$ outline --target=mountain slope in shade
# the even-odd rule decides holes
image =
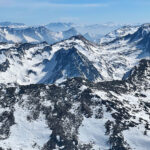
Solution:
[[[91,81],[95,81],[97,79],[103,79],[101,75],[93,65],[92,62],[89,61],[87,57],[80,53],[76,48],[72,47],[72,48],[67,50],[63,49],[61,49],[55,53],[48,66],[52,66],[52,64],[55,65],[53,69],[50,74],[49,70],[48,68],[48,72],[45,78],[40,81],[40,83],[53,83],[57,81],[57,82],[68,78],[77,77],[84,77]],[[55,64],[53,63],[56,62]]]
[[[23,149],[21,150],[60,150],[58,149],[67,150],[73,149],[84,150],[97,150],[101,149],[120,150],[148,150],[150,146],[149,139],[150,141],[150,104],[149,100],[150,94],[150,60],[143,60],[133,69],[132,73],[127,80],[118,81],[118,80],[96,83],[90,82],[81,78],[76,78],[70,79],[58,85],[33,85],[8,87],[5,85],[0,84],[0,119],[1,123],[0,128],[0,148],[4,150],[10,149],[15,150]]]

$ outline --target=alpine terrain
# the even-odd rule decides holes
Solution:
[[[71,23],[64,25],[67,30],[58,32],[49,30],[51,29],[58,30],[58,27],[63,28],[62,24],[55,28],[52,23],[46,26],[32,27],[27,27],[21,24],[17,27],[4,25],[0,27],[0,122],[0,150],[150,150],[150,24],[146,24],[134,26],[124,26],[111,32],[100,38],[97,44],[90,41],[85,38],[88,34],[82,36]]]

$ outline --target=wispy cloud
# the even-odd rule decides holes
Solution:
[[[44,3],[36,3],[35,6],[40,7],[44,7],[42,6],[49,7],[107,7],[108,5],[109,4],[95,3],[91,3],[77,4],[70,4],[56,3],[46,3],[42,2]]]
[[[56,3],[48,2],[34,1],[30,0],[32,1],[25,0],[27,1],[23,0],[0,0],[0,7],[26,7],[31,8],[29,7],[36,8],[51,7],[57,7],[66,8],[64,7],[73,8],[83,8],[98,7],[107,7],[108,5],[109,4],[101,3],[84,3],[82,4],[78,3],[74,4],[70,3]]]

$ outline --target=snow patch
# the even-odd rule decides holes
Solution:
[[[14,117],[15,115],[15,122],[16,124],[11,127],[11,131],[9,138],[4,140],[0,142],[0,147],[2,147],[5,149],[11,148],[13,150],[22,150],[20,149],[27,150],[41,150],[41,149],[46,142],[48,142],[49,139],[52,132],[48,127],[48,126],[45,121],[43,114],[40,114],[39,118],[37,120],[33,120],[31,121],[27,120],[27,116],[31,113],[29,111],[24,108],[22,108],[17,105],[15,107]]]
[[[84,119],[81,126],[80,125],[79,132],[79,139],[82,143],[83,144],[87,144],[91,143],[92,144],[93,142],[95,149],[93,150],[97,150],[101,149],[103,150],[105,149],[109,149],[108,138],[109,137],[105,135],[105,119],[101,119],[100,121],[100,119],[90,118],[85,118],[84,116]]]

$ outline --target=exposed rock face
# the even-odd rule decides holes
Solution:
[[[118,80],[95,83],[89,81],[81,78],[74,78],[57,85],[35,85],[21,86],[17,85],[13,87],[1,84],[0,91],[0,147],[5,150],[9,149],[16,150],[22,149],[23,150],[29,149],[46,150],[62,149],[63,150],[97,150],[101,149],[118,150],[130,150],[137,149],[147,150],[150,145],[149,141],[150,139],[150,81],[150,60],[142,60],[136,67],[132,69],[131,73],[126,80]]]
[[[64,49],[62,49],[55,53],[55,54],[52,59],[52,62],[54,58],[56,62],[57,60],[57,63],[54,68],[53,71],[52,75],[45,79],[45,81],[41,81],[39,82],[48,83],[53,83],[62,78],[62,79],[71,78],[75,76],[76,77],[84,77],[91,81],[93,81],[98,78],[101,78],[102,80],[102,77],[95,67],[93,65],[88,59],[87,57],[86,57],[82,54],[75,48],[73,47],[67,51]]]

